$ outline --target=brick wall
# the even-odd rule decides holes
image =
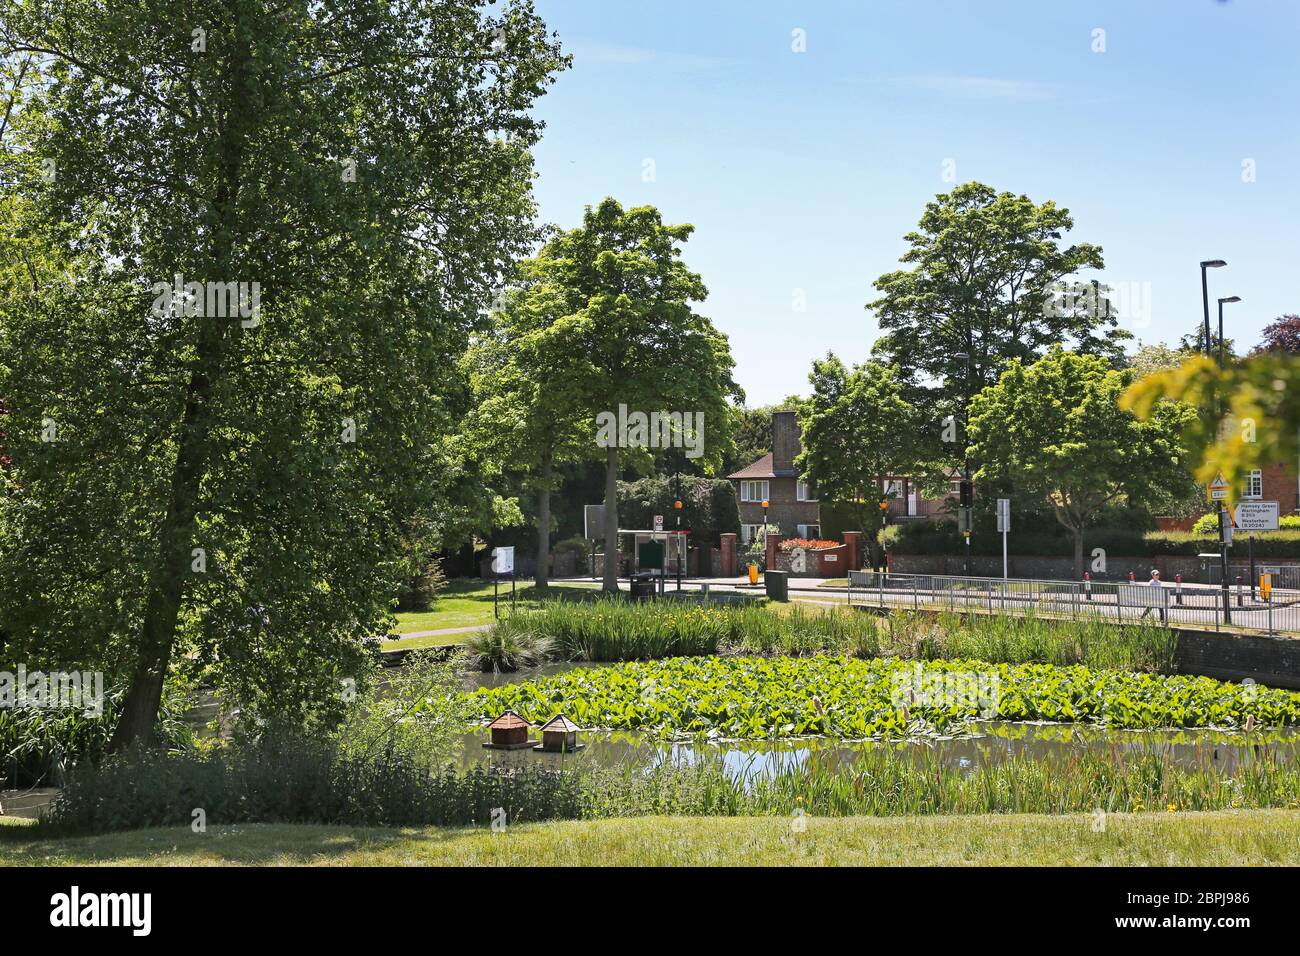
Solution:
[[[819,506],[817,502],[798,502],[797,497],[797,480],[793,478],[769,478],[769,499],[768,522],[779,526],[783,537],[796,537],[799,533],[798,524],[817,524],[819,520]],[[739,506],[741,522],[748,524],[761,524],[763,520],[763,510],[761,502],[741,502]]]

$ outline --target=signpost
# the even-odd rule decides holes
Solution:
[[[494,585],[494,617],[499,617],[498,594],[499,581],[501,577],[508,576],[511,581],[511,601],[512,613],[515,609],[516,595],[514,569],[514,546],[494,548],[492,554],[492,566]]]
[[[1252,599],[1256,597],[1255,590],[1257,577],[1253,544],[1255,531],[1279,530],[1279,504],[1275,501],[1244,501],[1237,505],[1234,517],[1237,528],[1248,532],[1248,551],[1250,568],[1251,594]]]
[[[1010,528],[1010,499],[1000,497],[997,501],[997,531],[1003,535],[1003,560],[1004,580],[1008,579],[1008,536]]]

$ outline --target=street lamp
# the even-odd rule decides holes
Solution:
[[[1200,261],[1203,298],[1203,334],[1205,355],[1210,356],[1210,338],[1211,332],[1208,307],[1207,268],[1218,268],[1226,266],[1226,261],[1219,259]]]
[[[1221,589],[1225,624],[1230,623],[1230,595],[1228,587],[1228,547],[1225,537],[1225,526],[1226,516],[1224,503],[1220,500],[1218,509],[1219,525],[1219,538],[1221,561]],[[1220,268],[1226,266],[1226,261],[1219,259],[1200,261],[1203,301],[1204,337],[1205,353],[1208,358],[1210,354],[1211,331],[1208,307],[1208,295],[1207,272],[1208,268]],[[1222,339],[1222,301],[1220,305],[1220,339]],[[1219,404],[1216,396],[1215,414],[1217,419],[1219,412]],[[1220,342],[1220,364],[1222,364],[1222,342]]]
[[[676,513],[676,525],[678,544],[676,584],[676,590],[681,591],[682,575],[682,564],[685,558],[685,550],[681,536],[681,515],[683,507],[683,502],[679,497],[674,500],[673,506]],[[680,487],[677,492],[680,494]]]
[[[1223,320],[1223,305],[1226,303],[1234,303],[1242,301],[1240,296],[1233,296],[1220,298],[1217,300],[1218,304],[1218,333],[1219,337],[1218,348],[1218,363],[1221,370],[1224,366],[1225,358],[1224,331]]]
[[[972,508],[973,502],[973,490],[971,486],[971,475],[969,459],[968,419],[971,396],[971,351],[955,353],[954,358],[964,358],[966,370],[965,383],[965,402],[963,408],[963,464],[960,506],[964,514],[964,536],[966,549],[965,564],[965,574],[968,578],[972,572],[971,542],[973,530]],[[971,333],[968,326],[967,334],[968,348],[971,348]]]

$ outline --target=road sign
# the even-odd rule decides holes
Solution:
[[[1210,485],[1210,492],[1211,500],[1226,500],[1229,487],[1221,472]]]
[[[1233,538],[1233,525],[1231,512],[1226,509],[1222,509],[1219,513],[1220,527],[1221,531],[1220,536],[1223,543],[1227,545],[1231,545]]]
[[[1267,531],[1279,529],[1279,503],[1275,501],[1244,501],[1236,506],[1234,517],[1237,530],[1250,531]]]
[[[654,515],[654,532],[662,532],[664,528],[664,517],[661,515]]]
[[[997,531],[1001,533],[1007,533],[1010,529],[1010,499],[1000,497],[997,501]]]
[[[514,569],[514,546],[509,547],[498,547],[493,549],[492,568],[493,572],[501,575],[512,574]]]

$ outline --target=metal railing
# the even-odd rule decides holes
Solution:
[[[1258,588],[1253,598],[1247,585],[1234,585],[1228,590],[1226,610],[1223,591],[1215,586],[1164,583],[1161,587],[1126,582],[1075,582],[1037,579],[1013,579],[855,571],[849,573],[848,603],[886,608],[943,609],[1078,619],[1107,619],[1119,624],[1152,621],[1168,626],[1209,627],[1267,633],[1300,633],[1300,589],[1272,587],[1267,599]]]

